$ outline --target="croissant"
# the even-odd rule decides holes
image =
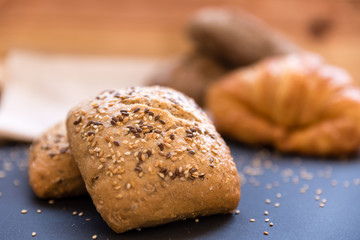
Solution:
[[[318,55],[307,53],[299,53],[279,57],[275,57],[264,60],[252,66],[235,71],[226,76],[211,86],[207,93],[206,100],[207,108],[212,112],[217,129],[224,134],[249,144],[257,144],[270,145],[281,151],[318,156],[339,156],[351,154],[358,150],[360,143],[360,90],[354,84],[352,79],[345,70],[327,64]]]

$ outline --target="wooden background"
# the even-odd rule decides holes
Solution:
[[[320,53],[333,63],[345,67],[356,79],[360,80],[360,0],[101,0],[63,0],[59,1],[51,0],[0,0],[0,58],[4,58],[8,50],[14,48],[20,48],[71,53],[123,55],[134,55],[164,57],[183,52],[191,47],[184,33],[188,19],[197,10],[205,6],[230,7],[240,7],[256,15],[285,34],[304,48]]]

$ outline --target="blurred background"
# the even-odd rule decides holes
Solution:
[[[31,140],[53,124],[64,119],[69,108],[79,101],[104,89],[121,87],[131,85],[141,85],[157,66],[160,60],[193,51],[193,46],[187,35],[188,20],[199,10],[205,7],[223,7],[233,9],[241,9],[258,17],[302,48],[323,55],[330,63],[346,68],[358,83],[360,79],[360,0],[200,0],[183,0],[179,1],[157,0],[102,0],[34,0],[30,1],[18,0],[0,0],[0,91],[0,139]],[[23,121],[23,116],[27,116],[26,122]]]
[[[333,63],[346,68],[356,79],[360,79],[360,0],[314,0],[310,1],[296,0],[187,0],[176,1],[156,0],[149,1],[145,0],[109,0],[101,1],[91,0],[63,1],[51,0],[35,0],[31,1],[15,0],[0,0],[0,55],[2,60],[10,49],[19,48],[46,51],[82,54],[131,55],[154,57],[164,57],[183,52],[189,48],[184,31],[188,19],[197,10],[206,6],[214,6],[239,7],[266,21],[270,25],[282,32],[295,42],[306,49],[320,53]]]

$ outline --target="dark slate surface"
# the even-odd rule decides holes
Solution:
[[[238,207],[240,215],[221,215],[199,218],[199,223],[192,220],[180,221],[139,231],[135,230],[119,235],[112,232],[97,213],[89,197],[72,199],[56,200],[54,204],[49,204],[48,201],[37,199],[33,194],[28,184],[27,168],[26,164],[28,145],[20,145],[12,144],[0,147],[0,239],[90,239],[96,234],[99,239],[240,239],[360,239],[360,158],[345,160],[329,160],[310,158],[299,158],[295,156],[281,156],[267,150],[253,149],[234,142],[228,142],[242,178],[245,182],[242,187],[242,198]],[[72,211],[83,212],[84,216],[73,216]],[[315,200],[316,192],[322,190],[319,201]],[[327,199],[324,208],[319,207],[322,199]],[[28,214],[21,214],[22,209],[28,210]],[[43,213],[37,214],[36,209],[41,209]],[[263,215],[265,210],[269,212],[268,216]],[[32,237],[32,232],[37,232],[36,237]],[[255,218],[256,222],[249,222],[251,218]],[[265,199],[270,199],[271,203],[267,204]],[[280,207],[274,207],[275,203],[279,203]],[[268,226],[270,222],[274,223],[273,227]],[[264,231],[268,231],[269,235],[264,235]],[[265,223],[266,218],[271,220]],[[281,197],[276,196],[280,193]]]

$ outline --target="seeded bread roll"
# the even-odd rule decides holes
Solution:
[[[240,185],[237,171],[227,146],[205,114],[193,101],[177,91],[160,87],[138,87],[115,91],[106,91],[94,98],[81,103],[70,111],[67,118],[67,129],[71,148],[90,195],[98,211],[106,222],[115,232],[120,233],[135,228],[153,226],[181,219],[220,213],[230,213],[237,207],[240,197]]]
[[[76,164],[72,157],[66,135],[65,123],[62,122],[49,129],[36,141],[31,146],[29,154],[29,179],[30,185],[37,196],[41,198],[59,198],[77,196],[86,194],[86,189],[80,173]]]

